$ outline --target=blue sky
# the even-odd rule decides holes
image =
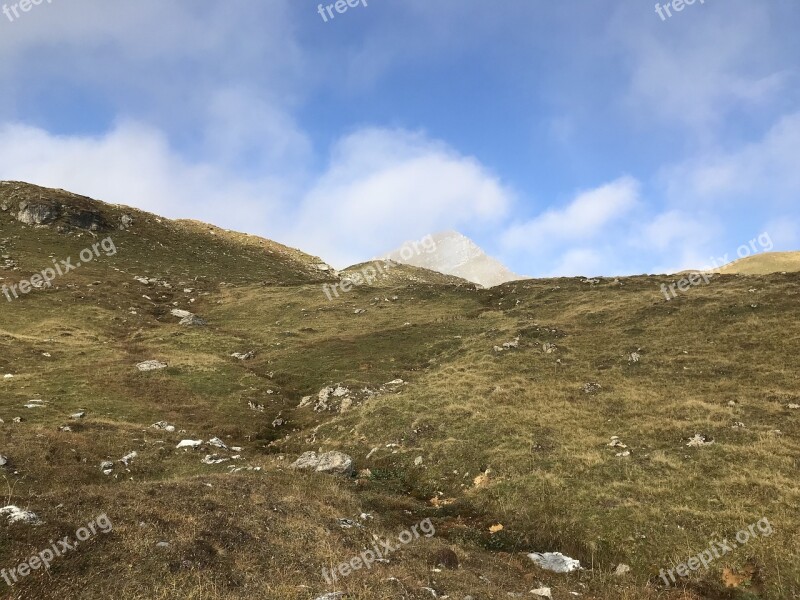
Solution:
[[[651,2],[641,0],[585,1],[368,0],[324,22],[314,1],[300,0],[155,1],[47,0],[14,18],[14,2],[5,2],[12,17],[0,14],[0,177],[62,188],[172,217],[193,218],[265,236],[319,255],[338,267],[364,260],[434,231],[457,229],[519,273],[532,276],[653,273],[705,266],[767,231],[777,250],[800,249],[800,4],[795,0],[700,0],[662,21]]]

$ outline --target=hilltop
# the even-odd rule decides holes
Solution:
[[[771,252],[767,253],[763,253],[737,260],[722,267],[715,272],[725,274],[762,275],[785,272],[800,272],[800,252]]]
[[[665,301],[658,277],[518,280],[487,289],[419,267],[396,265],[387,276],[329,300],[322,288],[365,268],[363,264],[336,274],[321,259],[267,240],[191,221],[180,221],[14,181],[0,185],[0,284],[13,285],[110,237],[116,252],[98,252],[91,261],[10,302],[0,295],[0,470],[7,488],[3,503],[37,515],[39,525],[0,518],[0,567],[9,570],[104,513],[113,524],[111,533],[99,534],[8,588],[0,578],[3,597],[18,599],[266,598],[284,600],[345,600],[538,598],[530,590],[550,588],[553,599],[615,600],[786,599],[800,596],[800,483],[800,396],[794,358],[800,350],[800,326],[794,317],[800,284],[798,273],[721,277]],[[773,533],[760,535],[667,588],[660,574],[764,518]],[[428,519],[436,534],[416,537],[383,561],[331,581],[325,575],[381,540],[392,540]],[[541,569],[528,555],[556,551],[580,561],[583,570],[562,574]],[[317,465],[307,452],[327,453],[327,462],[338,474],[291,469],[297,459]]]

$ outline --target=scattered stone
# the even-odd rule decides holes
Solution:
[[[231,357],[242,361],[249,360],[255,357],[255,352],[251,350],[245,353],[234,352],[230,355]]]
[[[35,513],[23,510],[13,505],[0,508],[0,517],[6,517],[7,524],[11,525],[19,523],[31,525],[37,525],[41,523],[41,521]]]
[[[633,352],[628,356],[629,363],[637,363],[641,360],[641,355],[637,352]]]
[[[38,399],[33,399],[24,405],[24,407],[30,409],[40,408],[44,407],[46,403],[42,400]]]
[[[299,470],[311,470],[324,473],[344,475],[351,475],[353,471],[353,461],[351,457],[343,453],[336,451],[329,452],[319,455],[315,451],[306,452],[297,459],[290,467]]]
[[[615,454],[616,457],[621,458],[629,457],[631,455],[631,451],[630,450],[626,450],[622,452],[620,452]]]
[[[700,447],[714,444],[714,440],[704,435],[699,434],[695,434],[694,437],[690,438],[686,445],[689,447]]]
[[[5,374],[4,377],[4,379],[11,379],[15,376],[12,374]]]
[[[332,593],[327,593],[314,599],[315,600],[342,600],[346,595],[342,592],[334,592]]]
[[[190,448],[194,449],[198,448],[202,445],[203,441],[201,440],[193,440],[187,439],[181,441],[176,447],[176,449],[185,448]]]
[[[423,457],[421,456],[417,456],[414,462],[415,466],[421,466],[423,463]]]
[[[355,309],[354,312],[354,314],[362,314],[366,313],[366,309]]]
[[[151,425],[151,428],[158,429],[171,433],[176,430],[175,426],[170,424],[165,421],[161,421]]]
[[[610,447],[626,449],[627,447],[628,446],[623,443],[622,443],[618,436],[612,436],[611,441],[608,445]]]
[[[342,529],[351,529],[355,527],[363,527],[362,525],[350,519],[346,518],[340,518],[336,521]]]
[[[549,342],[545,342],[542,346],[542,351],[546,354],[554,353],[557,349],[556,345]]]
[[[144,372],[163,369],[169,365],[156,360],[149,360],[137,364],[136,366],[140,372]]]
[[[800,404],[797,404],[791,403],[787,405],[787,408],[792,410],[796,410],[800,409]]]
[[[202,460],[203,463],[209,465],[214,465],[222,463],[231,460],[230,458],[221,457],[216,454],[211,455],[206,455]]]
[[[62,432],[72,432],[72,428],[68,425],[63,425],[58,427],[58,430]]]
[[[546,553],[531,553],[527,556],[540,567],[547,570],[559,573],[568,573],[577,570],[581,570],[580,561],[570,558],[559,552],[548,552]]]
[[[194,315],[189,311],[175,308],[170,311],[171,315],[181,319]]]
[[[156,543],[156,547],[159,548],[167,548],[171,545],[168,542],[164,541],[160,541]]]
[[[81,411],[71,414],[70,418],[74,420],[79,420],[84,418],[86,413],[84,412],[86,411]]]
[[[616,568],[614,572],[614,575],[619,577],[631,572],[631,567],[623,563],[620,563]]]
[[[207,443],[213,446],[223,449],[228,449],[227,445],[220,439],[218,437],[214,437],[207,442]]]
[[[9,458],[5,456],[0,454],[0,467],[3,467],[7,465],[8,463]]]
[[[593,382],[589,382],[584,385],[582,389],[584,393],[589,394],[594,394],[600,391],[602,387],[599,383]]]
[[[539,597],[552,599],[552,593],[551,588],[547,587],[541,587],[530,591],[530,593],[534,595]]]
[[[106,475],[110,475],[113,469],[114,465],[114,463],[110,461],[102,461],[100,464],[100,470]]]
[[[208,325],[206,321],[196,315],[192,314],[186,317],[185,317],[180,320],[179,325],[186,326],[203,326]]]
[[[130,461],[131,461],[138,456],[137,452],[133,451],[126,455],[121,458],[119,462],[122,462],[126,467],[128,466]]]
[[[119,217],[120,224],[119,226],[120,230],[128,230],[133,223],[133,218],[126,214],[124,214]]]

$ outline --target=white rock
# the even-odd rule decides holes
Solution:
[[[149,360],[140,363],[136,365],[139,371],[144,372],[163,369],[169,365],[156,360]]]
[[[527,556],[540,567],[547,570],[559,573],[569,573],[577,570],[581,570],[580,561],[570,558],[559,552],[547,552],[545,553],[531,553]]]
[[[220,439],[218,437],[214,437],[207,442],[207,443],[213,446],[223,449],[228,449],[227,445]]]
[[[800,404],[797,404],[791,403],[787,405],[787,408],[790,409],[795,410],[800,409]]]
[[[32,525],[36,525],[41,522],[38,516],[32,512],[23,510],[13,505],[0,508],[0,517],[6,517],[8,525],[19,523]]]
[[[215,454],[212,455],[206,455],[202,460],[203,464],[213,465],[223,463],[232,459],[221,457]]]
[[[540,588],[532,590],[529,592],[537,596],[545,598],[552,598],[552,593],[551,588],[547,587],[540,587]]]
[[[85,417],[85,411],[79,411],[70,415],[70,418],[76,420],[81,419]]]
[[[129,462],[138,456],[137,452],[134,451],[130,453],[121,458],[120,461],[121,462],[127,466],[128,466]]]
[[[8,463],[8,457],[4,456],[5,455],[0,455],[0,467],[6,466]]]
[[[615,577],[616,576],[622,576],[630,572],[631,572],[631,567],[623,563],[620,563],[616,568],[614,572]]]
[[[161,421],[151,425],[151,428],[159,429],[170,433],[175,431],[175,426],[168,423],[164,421]]]
[[[305,453],[298,458],[290,467],[294,469],[303,470],[314,470],[317,472],[348,475],[352,473],[353,469],[353,463],[352,458],[345,454],[335,451],[326,453],[319,455],[315,452],[311,451]]]
[[[709,440],[706,436],[699,434],[695,434],[694,437],[690,438],[686,445],[690,447],[700,447],[714,444],[714,440]]]
[[[4,377],[4,379],[11,379],[15,376],[12,374],[5,374]]]
[[[191,448],[195,449],[201,446],[203,442],[202,440],[191,440],[187,439],[181,441],[176,447],[176,449],[185,448]]]
[[[170,311],[171,315],[181,319],[192,316],[194,314],[189,311],[184,310],[175,308]]]

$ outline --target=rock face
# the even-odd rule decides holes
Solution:
[[[506,282],[525,279],[511,271],[501,263],[485,254],[483,250],[470,239],[455,231],[447,231],[427,237],[424,244],[409,244],[388,254],[388,258],[399,263],[419,267],[462,278],[485,287],[492,287]]]
[[[343,453],[336,451],[329,452],[319,455],[313,451],[303,453],[290,467],[299,470],[313,470],[317,472],[341,475],[351,475],[353,472],[353,461],[351,457]]]
[[[38,204],[23,202],[19,204],[19,210],[16,214],[16,219],[21,222],[28,225],[42,225],[50,223],[54,221],[59,217],[60,211],[58,205],[44,204]]]

